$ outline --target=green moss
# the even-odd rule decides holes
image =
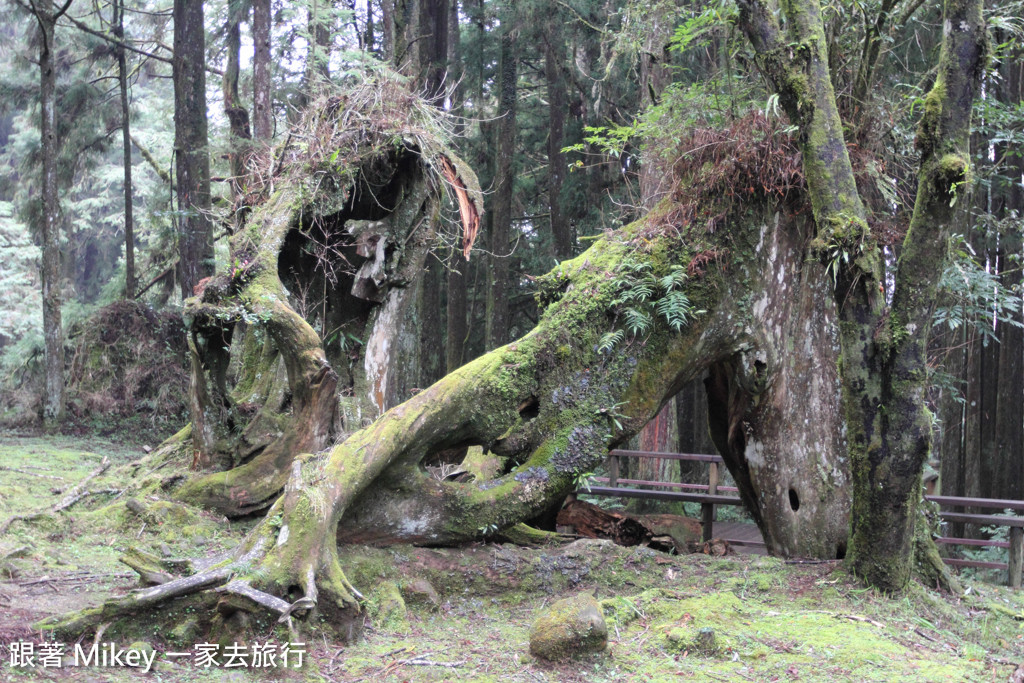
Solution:
[[[409,624],[407,620],[408,611],[398,585],[390,581],[383,581],[370,596],[368,602],[368,610],[370,615],[377,627],[382,630],[399,633],[405,633],[409,631]]]

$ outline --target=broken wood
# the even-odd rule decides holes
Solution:
[[[637,519],[621,513],[607,511],[584,501],[576,500],[561,509],[556,520],[558,525],[571,526],[575,529],[575,533],[583,537],[613,540],[618,545],[629,546],[647,544],[655,534]]]
[[[691,551],[688,545],[700,535],[698,521],[675,515],[632,515],[625,513],[607,511],[595,505],[574,499],[559,512],[556,522],[559,527],[572,527],[578,536],[611,540],[619,545],[628,546],[644,545],[663,552],[685,553]]]

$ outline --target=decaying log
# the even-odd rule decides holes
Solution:
[[[595,505],[574,499],[560,510],[557,519],[557,524],[572,528],[575,534],[590,538],[607,539],[624,546],[645,545],[660,551],[682,553],[693,552],[693,541],[700,536],[700,525],[698,521],[676,515],[663,514],[655,515],[635,515],[605,510]]]

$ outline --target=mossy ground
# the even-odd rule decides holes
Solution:
[[[917,586],[895,600],[860,587],[838,563],[792,565],[761,556],[669,556],[638,548],[621,548],[602,541],[582,541],[571,545],[531,549],[479,544],[459,549],[361,548],[343,552],[347,575],[369,598],[370,616],[363,640],[344,647],[320,631],[306,632],[308,664],[289,678],[331,681],[635,681],[639,680],[970,681],[1005,681],[1024,658],[1024,593],[988,584],[974,584],[966,598],[950,598]],[[116,560],[121,550],[133,544],[160,554],[162,545],[180,556],[199,556],[234,545],[247,528],[182,506],[148,499],[155,520],[144,521],[124,510],[123,502],[99,496],[83,501],[62,515],[13,525],[0,541],[0,562],[0,680],[130,681],[145,676],[128,668],[11,669],[7,643],[37,637],[28,626],[45,615],[98,603],[106,595],[133,587],[135,578]],[[52,505],[60,496],[50,489],[70,487],[95,468],[105,454],[114,462],[111,473],[92,482],[88,488],[120,487],[141,455],[102,441],[16,438],[0,434],[0,468],[0,507],[1,519]],[[557,665],[543,663],[528,656],[528,630],[538,611],[564,595],[595,590],[609,620],[608,652]],[[101,640],[128,643],[142,639],[164,652],[212,637],[200,627],[176,639],[163,612],[111,627]],[[164,662],[148,678],[165,681],[282,680],[281,670],[198,668]],[[440,595],[439,604],[410,602],[404,616],[373,619],[385,601],[416,579],[427,579]],[[717,652],[704,655],[693,646],[701,628],[713,628]],[[255,627],[257,640],[287,636],[268,621]],[[198,609],[195,602],[171,607],[175,615]]]

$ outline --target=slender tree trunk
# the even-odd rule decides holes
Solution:
[[[118,73],[121,109],[123,151],[125,251],[125,298],[130,300],[134,298],[136,288],[133,213],[132,178],[132,164],[128,83],[127,76],[126,50],[120,46],[116,48],[118,64]],[[116,38],[123,41],[124,37],[124,0],[114,0],[113,15],[114,34]]]
[[[570,226],[562,211],[561,191],[566,171],[566,161],[562,150],[564,146],[564,128],[567,111],[567,91],[564,75],[562,71],[565,58],[564,26],[556,20],[560,15],[553,11],[551,23],[546,27],[545,40],[545,77],[549,102],[548,157],[548,201],[554,260],[561,261],[571,258],[573,253],[573,238]]]
[[[450,16],[449,0],[419,0],[418,32],[421,38],[418,42],[418,80],[426,100],[439,109],[444,109],[449,66],[449,37],[448,33]],[[421,283],[420,312],[421,321],[420,336],[421,373],[419,387],[427,387],[445,375],[446,358],[441,290],[447,285],[443,265],[440,260],[435,246],[433,255],[428,256],[427,268]]]
[[[446,372],[449,373],[461,366],[465,361],[466,338],[468,333],[467,316],[467,288],[468,262],[456,254],[454,262],[448,271],[447,284],[446,347]]]
[[[676,448],[680,453],[715,453],[715,448],[708,431],[708,402],[703,378],[697,378],[686,385],[675,397],[679,438]],[[706,481],[707,465],[693,461],[680,461],[680,481],[688,483],[701,483]]]
[[[228,118],[230,130],[229,153],[232,180],[231,185],[233,197],[237,199],[242,190],[239,184],[246,171],[246,161],[252,136],[250,130],[248,111],[242,103],[239,94],[239,88],[241,37],[241,26],[248,12],[248,5],[242,0],[229,0],[226,30],[226,46],[227,58],[222,83],[222,89],[225,112]],[[235,216],[236,222],[240,222],[242,217],[240,213]]]
[[[487,290],[486,349],[493,349],[508,341],[510,319],[509,313],[510,265],[509,253],[512,229],[512,199],[515,175],[516,107],[518,67],[518,52],[514,13],[512,8],[503,19],[499,73],[499,120],[496,127],[496,159],[495,188],[492,212],[490,243],[490,277]]]
[[[420,374],[418,388],[430,386],[444,375],[446,358],[444,346],[441,292],[445,280],[443,264],[433,255],[428,255],[424,274],[420,284],[421,290],[418,305],[421,313],[420,328]]]
[[[1001,323],[997,332],[999,339],[999,399],[995,416],[994,477],[999,498],[1024,498],[1024,330],[1016,325]],[[1022,265],[1022,236],[1020,232],[1009,230],[1000,236],[1000,284],[1008,292],[1016,292],[1016,308],[1009,313],[1018,324],[1023,323],[1021,305]],[[996,208],[1000,217],[1007,218],[1015,211],[1019,217],[1024,211],[1024,191],[1020,182],[1024,169],[1024,161],[1018,151],[1005,144],[998,147],[997,153],[1006,165],[1009,183],[997,186],[1002,194],[1000,205]],[[1024,85],[1024,66],[1021,53],[1018,49],[1015,57],[1003,61],[1003,80],[995,94],[1001,101],[1012,105],[1020,102]]]
[[[462,365],[465,360],[466,337],[468,333],[467,316],[467,279],[469,263],[464,256],[455,253],[447,271],[447,292],[445,350],[446,354],[445,363],[446,373],[450,373]],[[460,44],[459,4],[457,0],[449,2],[447,60],[450,83],[452,110],[461,113],[462,107],[458,85],[462,71]]]
[[[666,14],[667,6],[661,5],[661,11],[652,11],[649,19],[650,27],[645,39],[644,49],[640,59],[640,94],[644,109],[657,104],[664,89],[670,81],[669,74],[669,54],[668,47],[674,26]],[[660,157],[663,150],[644,148],[639,173],[640,203],[644,209],[649,210],[664,193],[664,186],[671,174],[665,169]]]
[[[175,148],[179,251],[178,276],[183,299],[192,296],[199,281],[214,274],[213,231],[209,213],[211,207],[205,71],[205,26],[202,0],[174,0],[174,45],[173,76],[175,92]]]
[[[423,84],[423,91],[427,100],[439,108],[444,108],[445,91],[449,66],[449,27],[450,21],[449,0],[419,0],[418,44],[420,77]]]
[[[253,0],[252,9],[253,13],[252,28],[254,45],[253,74],[254,99],[253,110],[254,135],[257,140],[269,141],[273,134],[273,117],[271,97],[271,0]]]
[[[58,144],[56,137],[55,104],[56,77],[54,59],[56,21],[69,6],[70,2],[56,12],[51,0],[44,0],[45,10],[37,8],[35,14],[39,28],[40,45],[39,60],[41,80],[40,87],[42,174],[42,288],[45,355],[45,399],[43,417],[47,429],[55,428],[63,418],[65,407],[64,367],[64,337],[62,328],[60,262],[60,210],[56,171]]]
[[[331,41],[333,29],[333,5],[327,0],[309,0],[307,15],[308,38],[309,44],[306,66],[306,89],[310,93],[319,81],[328,81],[330,74],[330,63]]]

